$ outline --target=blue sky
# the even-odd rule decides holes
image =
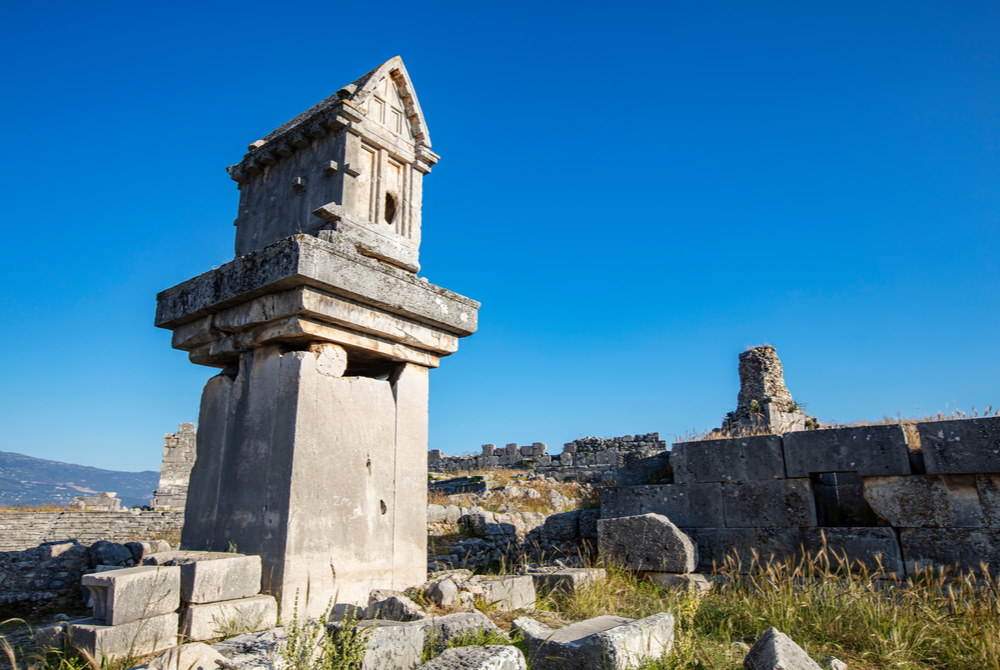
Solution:
[[[0,449],[114,469],[158,469],[163,434],[196,417],[200,389],[213,370],[193,365],[152,325],[155,293],[231,259],[238,191],[223,169],[241,158],[246,145],[396,53],[405,58],[441,161],[426,181],[421,272],[433,282],[483,302],[479,331],[431,375],[430,446],[455,454],[492,443],[545,441],[553,452],[579,436],[659,431],[667,438],[713,427],[736,402],[736,355],[750,344],[777,345],[793,395],[821,420],[842,422],[1000,404],[1000,309],[1000,4],[971,2],[352,3],[8,3],[1,11],[6,160],[2,162],[3,226]]]

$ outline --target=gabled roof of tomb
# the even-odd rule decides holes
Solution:
[[[426,124],[410,78],[401,57],[395,56],[332,95],[277,128],[262,139],[252,144],[241,162],[228,169],[232,178],[242,182],[248,169],[252,172],[256,168],[276,162],[279,156],[286,156],[309,144],[312,137],[321,136],[350,122],[360,122],[367,111],[368,101],[384,79],[389,78],[396,87],[405,108],[404,112],[412,140],[430,166],[439,158],[430,151],[431,143]]]
[[[339,90],[334,94],[282,125],[264,138],[265,143],[302,125],[329,110],[345,99],[360,107],[364,107],[367,100],[386,76],[390,77],[397,85],[406,106],[407,116],[415,141],[422,142],[425,147],[431,147],[431,142],[421,109],[413,88],[412,82],[400,56],[396,56]]]

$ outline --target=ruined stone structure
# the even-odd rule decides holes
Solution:
[[[172,538],[179,534],[184,517],[180,511],[148,511],[122,509],[124,510],[0,512],[0,551],[19,551],[28,549],[43,543],[77,541],[85,545],[101,540],[124,541],[160,538]]]
[[[68,506],[68,509],[76,511],[121,511],[121,499],[115,497],[115,492],[103,492],[95,496],[83,496],[75,497]]]
[[[228,170],[240,188],[235,260],[159,294],[155,324],[173,331],[173,347],[187,351],[192,362],[222,369],[204,388],[198,426],[199,453],[192,471],[182,542],[183,548],[225,550],[232,544],[263,559],[265,590],[277,595],[284,611],[289,611],[297,591],[301,594],[300,615],[323,612],[329,600],[363,602],[373,588],[402,588],[424,581],[426,565],[427,373],[457,349],[458,339],[476,331],[478,303],[418,278],[422,180],[437,161],[410,78],[401,60],[395,57],[251,145],[243,160]]]
[[[765,435],[674,444],[669,456],[675,482],[671,484],[609,488],[602,492],[601,517],[610,518],[652,513],[665,515],[698,543],[699,571],[709,571],[729,554],[738,554],[747,568],[754,550],[763,558],[796,556],[801,548],[816,552],[825,542],[836,552],[874,568],[878,560],[887,571],[910,574],[924,566],[953,566],[975,570],[985,562],[993,573],[1000,569],[1000,417],[923,422],[909,425],[876,425],[789,432],[783,435]]]
[[[154,494],[152,508],[160,510],[184,510],[187,496],[190,474],[196,455],[196,432],[194,423],[180,423],[177,433],[165,434],[159,485]]]
[[[429,465],[432,470],[442,472],[458,472],[497,468],[534,469],[537,473],[563,481],[576,481],[584,483],[648,483],[649,479],[666,466],[666,442],[662,441],[658,433],[648,433],[608,438],[586,437],[564,444],[562,454],[548,455],[546,444],[538,442],[522,446],[512,443],[501,449],[492,444],[483,445],[481,454],[470,456],[444,456],[439,449],[429,451]]]
[[[805,414],[792,397],[784,382],[782,365],[774,347],[770,344],[749,348],[739,356],[739,370],[740,386],[736,410],[728,414],[724,421],[722,430],[730,434],[777,433],[817,428],[819,424],[816,420]]]

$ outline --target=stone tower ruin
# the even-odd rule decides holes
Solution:
[[[774,346],[762,345],[748,349],[739,355],[739,372],[740,386],[736,410],[727,415],[723,424],[723,430],[732,434],[765,432],[782,433],[818,427],[818,422],[803,412],[802,408],[793,399],[784,382],[782,365]]]
[[[426,579],[427,373],[457,349],[459,339],[476,331],[479,303],[418,278],[423,178],[437,161],[410,78],[397,56],[250,145],[248,153],[228,172],[240,188],[235,260],[158,294],[156,325],[173,331],[173,347],[187,351],[192,362],[222,369],[203,389],[197,438],[198,452],[191,478],[181,545],[186,549],[237,550],[263,556],[265,589],[277,596],[286,613],[298,595],[300,616],[321,613],[330,602],[363,602],[372,588],[406,588]]]

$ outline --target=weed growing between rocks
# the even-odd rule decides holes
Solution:
[[[298,594],[296,594],[292,616],[283,626],[287,636],[278,649],[286,670],[360,670],[365,653],[368,631],[359,628],[357,618],[351,612],[342,620],[331,626],[327,613],[317,619],[300,621],[298,614]]]
[[[663,659],[645,666],[643,670],[674,670],[682,668],[739,668],[748,648],[768,627],[774,626],[792,638],[817,660],[832,654],[847,662],[852,670],[896,669],[901,670],[973,670],[1000,669],[1000,584],[984,567],[977,573],[956,574],[928,569],[906,580],[878,569],[871,570],[824,550],[807,559],[765,563],[755,559],[746,567],[731,559],[717,570],[715,588],[706,594],[680,589],[664,590],[619,567],[609,565],[607,581],[570,594],[556,593],[541,598],[538,608],[553,611],[567,621],[577,621],[609,613],[638,619],[664,610],[676,616],[674,651]]]

